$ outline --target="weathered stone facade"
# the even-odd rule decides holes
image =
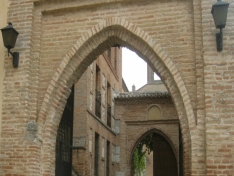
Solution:
[[[150,64],[153,69],[161,78],[168,90],[174,103],[181,128],[184,146],[184,175],[210,175],[233,175],[234,145],[234,123],[233,119],[234,109],[234,89],[233,85],[234,65],[233,57],[234,53],[234,4],[232,0],[225,0],[230,3],[226,28],[223,31],[224,38],[223,42],[224,48],[222,52],[217,52],[215,38],[216,31],[210,10],[216,0],[170,0],[166,1],[144,0],[73,0],[9,0],[7,21],[11,21],[16,29],[20,34],[17,41],[15,49],[20,52],[20,62],[18,70],[13,68],[11,58],[5,58],[3,87],[0,153],[0,175],[42,175],[47,176],[55,174],[55,152],[56,134],[63,110],[72,85],[77,82],[90,64],[102,53],[108,48],[116,44],[128,47],[134,51]],[[31,130],[31,135],[28,126],[32,122],[37,127],[37,131]]]

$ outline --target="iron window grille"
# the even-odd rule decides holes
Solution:
[[[115,54],[114,67],[114,68],[117,73],[117,48],[115,48]]]
[[[95,159],[94,163],[95,161],[94,165],[95,164],[94,168],[95,166],[94,171],[94,175],[97,176],[98,176],[98,170],[99,164],[98,166],[99,158],[99,136],[96,132],[95,134]]]
[[[97,89],[96,92],[96,98],[95,111],[95,115],[100,118],[101,118],[101,95],[99,91]]]
[[[73,119],[74,99],[74,87],[73,85],[72,90],[72,91],[67,101],[59,126],[57,133],[56,144],[56,158],[55,175],[58,176],[62,176],[66,175],[67,176],[71,176],[72,174],[72,142],[73,136],[72,138],[73,132]]]
[[[111,127],[111,107],[108,103],[107,106],[107,126]]]
[[[107,54],[110,61],[111,59],[111,49],[110,47],[107,51]]]
[[[111,142],[107,141],[107,152],[106,156],[107,154],[106,168],[106,176],[109,176],[110,174],[110,143]]]

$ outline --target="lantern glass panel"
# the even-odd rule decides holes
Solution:
[[[226,24],[227,14],[227,8],[228,10],[227,6],[223,6],[225,5],[217,7],[214,7],[213,12],[213,16],[216,27],[217,28],[224,28]]]
[[[11,35],[11,31],[9,30],[2,30],[2,34],[4,45],[6,48],[11,49],[12,47],[10,45]]]
[[[8,26],[2,29],[1,28],[2,34],[4,45],[7,49],[8,47],[8,50],[12,48],[14,48],[15,44],[17,39],[18,33],[11,25],[8,25]]]
[[[11,31],[11,38],[10,41],[11,39],[10,44],[14,49],[16,41],[17,40],[18,32],[13,29]]]

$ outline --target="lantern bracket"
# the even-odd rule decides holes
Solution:
[[[223,38],[222,27],[220,30],[220,33],[216,33],[216,37],[217,51],[222,51],[223,47]]]
[[[14,68],[18,68],[19,62],[19,52],[14,52],[12,53],[9,48],[8,51],[8,55],[9,57],[9,52],[12,56],[13,60],[13,64]]]

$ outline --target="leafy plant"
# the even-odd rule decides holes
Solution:
[[[145,170],[146,166],[145,157],[144,158],[145,152],[143,152],[137,148],[136,148],[134,152],[134,168],[135,174],[141,175],[140,174],[141,172]]]
[[[152,150],[153,152],[153,133],[150,134],[145,137],[145,138],[140,141],[135,150],[133,156],[134,164],[134,168],[135,174],[141,175],[139,174],[144,171],[146,167],[145,153],[147,152],[149,155]],[[144,147],[145,145],[145,149]]]

